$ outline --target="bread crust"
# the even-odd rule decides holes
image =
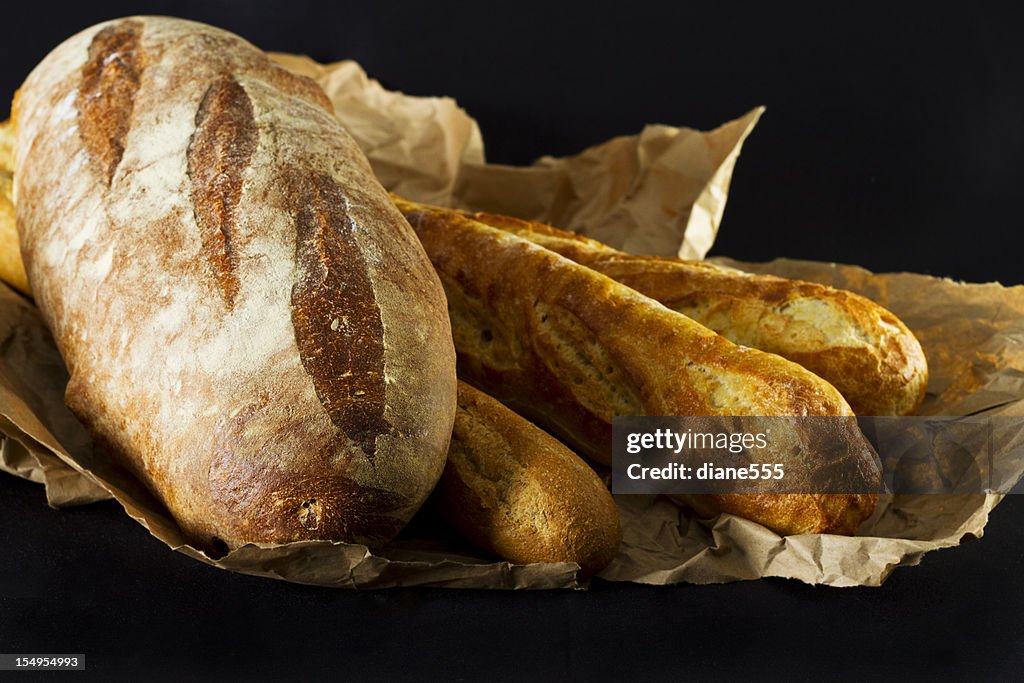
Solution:
[[[10,284],[23,293],[30,294],[30,290],[19,250],[15,219],[15,212],[13,200],[13,161],[14,131],[10,121],[0,122],[0,279]]]
[[[608,276],[699,322],[735,343],[777,354],[801,365],[835,385],[858,415],[907,415],[916,412],[925,397],[928,377],[927,362],[919,341],[896,315],[862,296],[820,284],[765,275],[756,275],[704,262],[628,254],[581,236],[539,223],[488,213],[466,212],[474,220],[516,234]]]
[[[152,489],[198,547],[219,552],[245,544],[317,540],[381,543],[397,533],[427,497],[442,471],[455,408],[454,355],[441,287],[421,247],[374,177],[364,156],[334,117],[328,99],[315,84],[272,64],[262,52],[230,33],[197,23],[167,18],[135,17],[93,26],[57,47],[29,76],[17,101],[16,189],[18,230],[31,287],[72,375],[65,399],[105,448]]]
[[[542,562],[578,562],[585,577],[601,571],[615,556],[620,542],[619,514],[613,498],[597,474],[566,446],[489,396],[460,381],[458,393],[458,406],[447,463],[437,490],[437,506],[443,518],[462,535],[478,545],[510,561],[522,564]]]
[[[615,415],[854,415],[836,388],[802,367],[771,353],[740,347],[684,316],[603,275],[518,236],[483,224],[462,213],[394,199],[420,238],[446,289],[460,377],[546,428],[581,453],[606,465],[611,463],[611,421]],[[752,505],[743,494],[701,498],[704,510],[726,511],[727,506],[781,533],[801,533],[810,529],[850,534],[874,509],[876,495],[832,494],[826,515],[816,496],[767,494]],[[879,459],[855,425],[838,433],[855,480],[849,483],[859,491],[879,491],[881,476]],[[788,472],[810,467],[831,467],[836,463],[786,462],[787,453],[778,454]],[[810,441],[803,452],[814,452]]]

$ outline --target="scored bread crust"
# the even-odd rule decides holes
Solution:
[[[608,489],[594,471],[566,446],[495,400],[461,381],[458,390],[458,406],[447,463],[436,493],[437,506],[444,519],[464,537],[506,559],[521,564],[541,562],[578,562],[585,577],[599,572],[615,557],[620,541],[618,509]]]
[[[422,205],[393,197],[421,240],[445,287],[458,361],[459,376],[565,440],[579,452],[605,464],[611,464],[611,421],[617,415],[853,416],[850,407],[834,387],[801,366],[776,355],[740,346],[610,278],[515,235],[486,225],[460,212]],[[830,494],[824,508],[816,495],[790,494],[754,496],[730,494],[702,498],[704,512],[713,509],[739,513],[782,533],[825,531],[851,533],[873,512],[876,494]],[[844,491],[878,491],[882,475],[877,455],[852,421],[837,421],[835,433],[820,436],[842,452],[841,468],[849,474]],[[814,471],[840,465],[805,457],[794,463],[792,452],[778,453],[788,472],[820,482]],[[815,435],[799,451],[814,455]]]
[[[379,543],[394,536],[420,506],[440,476],[454,418],[455,396],[454,356],[442,289],[420,246],[316,84],[272,64],[262,52],[230,33],[194,22],[137,16],[93,26],[58,46],[30,75],[16,99],[15,192],[19,237],[31,288],[71,373],[65,399],[102,445],[151,488],[198,547],[219,552],[246,544],[325,540]]]
[[[733,342],[783,356],[807,368],[836,387],[858,415],[907,415],[915,412],[924,399],[928,377],[927,362],[919,341],[898,317],[865,297],[816,283],[748,273],[714,264],[671,258],[632,255],[587,238],[540,223],[482,212],[465,212],[476,221],[514,233],[606,275],[701,323]]]

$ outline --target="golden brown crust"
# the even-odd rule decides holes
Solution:
[[[492,228],[460,213],[395,199],[420,238],[446,289],[460,377],[553,432],[583,454],[608,465],[611,453],[611,419],[617,415],[853,415],[848,405],[831,385],[798,365],[775,355],[740,347],[704,327],[609,278],[517,236]],[[758,522],[783,533],[800,533],[815,518],[820,529],[848,533],[852,522],[869,512],[859,497],[833,496],[826,511],[809,498],[803,507],[798,496],[780,496],[778,505],[746,505],[741,495],[723,498]],[[881,476],[876,454],[855,428],[841,433],[844,456],[854,463],[857,490],[877,490]],[[787,472],[802,467],[830,467],[832,463],[787,463]],[[720,502],[707,498],[704,506],[720,507]]]
[[[438,510],[452,527],[474,543],[510,561],[522,564],[541,562],[578,562],[584,576],[599,572],[615,557],[620,541],[619,517],[615,502],[600,478],[578,456],[552,437],[485,394],[460,382],[455,424],[447,464],[436,494]]]
[[[139,21],[126,20],[108,25],[93,36],[88,49],[88,59],[82,68],[81,85],[77,93],[77,105],[80,134],[84,145],[108,186],[124,153],[125,139],[128,133],[133,108],[145,59],[140,44],[142,25]]]
[[[303,415],[292,413],[283,418],[275,412],[273,402],[267,393],[253,399],[234,415],[222,415],[215,424],[208,444],[212,454],[207,473],[209,488],[219,507],[242,522],[243,532],[252,539],[267,542],[318,538],[337,539],[366,538],[368,528],[379,538],[391,538],[404,526],[401,517],[409,501],[401,493],[360,481],[354,469],[339,464],[337,454],[348,451],[348,438],[343,434],[331,435],[325,443],[311,445],[300,470],[269,468],[255,459],[238,457],[250,447],[248,431],[268,421],[281,430],[303,430]],[[269,431],[262,438],[264,447],[271,452],[280,447],[277,435]],[[226,542],[230,548],[237,544],[236,535],[228,535]]]
[[[723,512],[758,521],[779,534],[790,535],[810,533],[855,534],[860,525],[873,514],[878,496],[869,494],[768,494],[722,495],[671,496],[677,501],[691,507],[699,514],[710,517]]]
[[[243,179],[258,144],[258,133],[251,102],[243,87],[229,76],[213,81],[201,100],[195,120],[195,128],[187,152],[187,171],[191,184],[191,194],[196,222],[202,234],[203,249],[229,309],[233,307],[239,286],[237,270],[238,254],[233,245],[232,235],[237,229],[236,213],[241,196]]]
[[[923,401],[927,385],[927,362],[918,340],[894,314],[863,297],[819,284],[764,275],[753,275],[704,263],[670,258],[631,255],[611,248],[593,240],[538,223],[487,213],[466,213],[476,220],[521,236],[602,273],[691,318],[737,343],[780,355],[802,365],[831,383],[840,391],[858,415],[901,415],[914,413]]]
[[[15,178],[19,237],[32,289],[71,374],[65,399],[101,445],[155,492],[196,547],[219,552],[246,544],[322,540],[380,543],[394,536],[425,500],[442,472],[455,409],[454,354],[441,286],[421,247],[375,178],[364,156],[334,117],[326,97],[310,80],[291,75],[239,37],[198,23],[142,16],[91,27],[58,47],[31,73],[18,98]]]
[[[13,162],[14,128],[10,121],[0,123],[0,279],[26,294],[30,294],[30,290],[22,261],[18,244],[13,197]]]
[[[296,219],[296,261],[300,273],[291,294],[292,320],[300,358],[314,385],[320,401],[336,426],[351,437],[369,458],[374,458],[377,436],[389,432],[392,427],[384,417],[386,408],[384,330],[379,306],[369,274],[367,259],[352,234],[354,228],[346,210],[343,190],[330,176],[293,173],[286,187]]]
[[[14,228],[15,222],[14,207],[8,192],[11,181],[0,173],[0,279],[14,287],[25,294],[30,295],[30,290],[19,250],[17,232]]]

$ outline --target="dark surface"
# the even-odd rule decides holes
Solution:
[[[256,676],[262,679],[307,677],[319,672],[355,670],[374,679],[479,679],[485,674],[516,680],[631,679],[657,674],[703,679],[833,677],[842,679],[962,676],[1006,679],[1024,664],[1024,594],[1019,581],[1024,572],[1024,498],[1011,496],[995,509],[984,538],[926,556],[921,566],[898,569],[881,588],[832,589],[776,579],[712,586],[652,587],[597,583],[587,592],[499,592],[423,589],[353,592],[299,586],[220,571],[170,551],[110,502],[61,512],[47,508],[41,487],[2,475],[0,495],[0,651],[86,653],[87,670],[99,680],[135,679],[180,680],[183,674],[205,678]]]
[[[744,260],[763,260],[777,256],[855,262],[878,271],[912,270],[976,281],[1024,282],[1015,249],[1021,224],[1020,206],[1024,54],[1019,38],[1021,14],[970,5],[930,6],[926,12],[887,5],[884,11],[781,10],[767,3],[761,9],[711,8],[718,3],[663,3],[674,8],[655,10],[633,1],[626,12],[615,3],[591,3],[586,8],[555,3],[411,3],[315,3],[299,1],[274,3],[178,2],[88,2],[55,12],[45,3],[21,3],[5,11],[5,58],[0,71],[0,93],[10,93],[49,50],[67,36],[99,20],[140,12],[171,14],[206,21],[233,30],[266,49],[308,53],[324,62],[353,57],[387,86],[417,95],[451,95],[480,122],[490,161],[524,164],[545,153],[564,155],[656,122],[710,129],[763,104],[769,109],[748,141],[738,165],[716,252]]]
[[[491,161],[523,164],[544,153],[567,154],[654,121],[709,129],[763,103],[769,110],[743,149],[715,252],[753,261],[785,256],[858,263],[876,270],[909,270],[976,280],[1021,284],[1019,241],[1024,59],[1017,16],[962,5],[949,13],[893,10],[821,15],[821,11],[708,9],[707,2],[657,13],[636,3],[560,10],[554,3],[458,8],[440,3],[370,3],[321,7],[311,3],[90,3],[58,11],[45,2],[5,8],[0,93],[10,93],[52,45],[96,20],[143,11],[186,16],[225,26],[265,48],[307,53],[324,61],[352,57],[386,85],[415,94],[451,94],[480,122]],[[111,503],[64,511],[49,510],[41,487],[0,474],[0,651],[86,652],[90,678],[147,680],[192,677],[291,677],[356,670],[373,678],[603,678],[626,679],[658,673],[722,679],[741,675],[773,678],[937,676],[1013,678],[1024,661],[1024,501],[1012,496],[996,509],[983,539],[927,556],[920,567],[898,569],[881,589],[829,589],[776,580],[705,587],[649,587],[597,584],[590,592],[521,594],[431,590],[353,593],[296,586],[217,571],[167,550]]]

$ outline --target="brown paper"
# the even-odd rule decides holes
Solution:
[[[478,124],[449,97],[413,97],[386,90],[376,80],[370,79],[356,62],[346,61],[324,66],[306,57],[276,53],[271,55],[273,59],[290,70],[317,80],[332,101],[337,116],[367,156],[377,177],[388,190],[413,200],[447,206],[451,205],[453,189],[462,164],[482,164],[484,160],[483,144]]]
[[[959,544],[966,536],[981,537],[990,512],[1003,497],[996,494],[954,495],[931,494],[883,496],[874,516],[852,537],[812,534],[782,538],[753,522],[723,514],[709,530],[663,498],[618,496],[624,531],[624,555],[632,555],[630,562],[618,560],[601,574],[602,578],[661,584],[681,581],[704,583],[775,576],[837,586],[880,585],[896,566],[917,564],[925,552]],[[876,275],[859,267],[783,259],[763,264],[741,263],[724,258],[715,261],[745,270],[819,282],[869,296],[897,314],[920,339],[929,362],[929,388],[922,415],[1024,415],[1024,286],[1006,287],[996,284],[969,284],[909,273]],[[1015,441],[992,443],[994,457],[1017,463],[1010,450]],[[635,560],[642,547],[642,561]]]
[[[724,211],[731,176],[742,145],[765,109],[760,107],[708,133],[664,125],[649,125],[638,135],[619,137],[566,158],[543,157],[527,168],[484,163],[483,142],[476,122],[450,98],[414,97],[387,91],[351,60],[325,66],[304,57],[274,53],[273,58],[287,68],[317,80],[333,102],[337,115],[365,152],[384,187],[413,201],[505,214],[548,223],[586,235],[634,253],[702,259],[713,243]]]
[[[742,142],[760,115],[761,109],[709,133],[651,125],[638,136],[618,138],[566,159],[545,158],[527,169],[485,166],[478,127],[450,98],[412,98],[384,90],[351,61],[325,67],[304,58],[276,56],[288,66],[319,79],[387,188],[417,200],[507,212],[576,228],[636,251],[702,256],[710,246],[722,215],[730,176]],[[393,542],[371,553],[365,546],[319,542],[270,547],[249,545],[215,561],[190,546],[166,511],[139,483],[97,452],[62,400],[67,374],[37,310],[20,296],[0,286],[0,469],[44,484],[52,506],[80,504],[113,496],[152,534],[177,551],[224,569],[318,585],[347,587],[432,586],[492,588],[578,588],[575,564],[517,566],[488,559],[420,518]],[[782,538],[755,523],[728,515],[704,522],[662,497],[618,496],[624,539],[618,556],[600,576],[608,580],[660,584],[680,582],[707,583],[775,576],[840,586],[880,584],[896,566],[917,563],[926,551],[958,544],[966,535],[980,536],[998,495],[944,496],[900,496],[884,501],[856,538],[809,534]],[[895,310],[921,338],[933,372],[925,410],[933,414],[1021,414],[1024,406],[1024,288],[960,284],[919,275],[873,275],[857,268],[797,261],[778,261],[747,268],[816,280],[862,292]]]
[[[639,135],[619,137],[566,158],[543,157],[530,167],[466,164],[455,187],[454,205],[460,208],[481,210],[544,222],[592,237],[609,245],[632,253],[702,259],[715,239],[724,210],[728,185],[742,144],[764,110],[759,108],[708,133],[661,125],[647,125]]]

